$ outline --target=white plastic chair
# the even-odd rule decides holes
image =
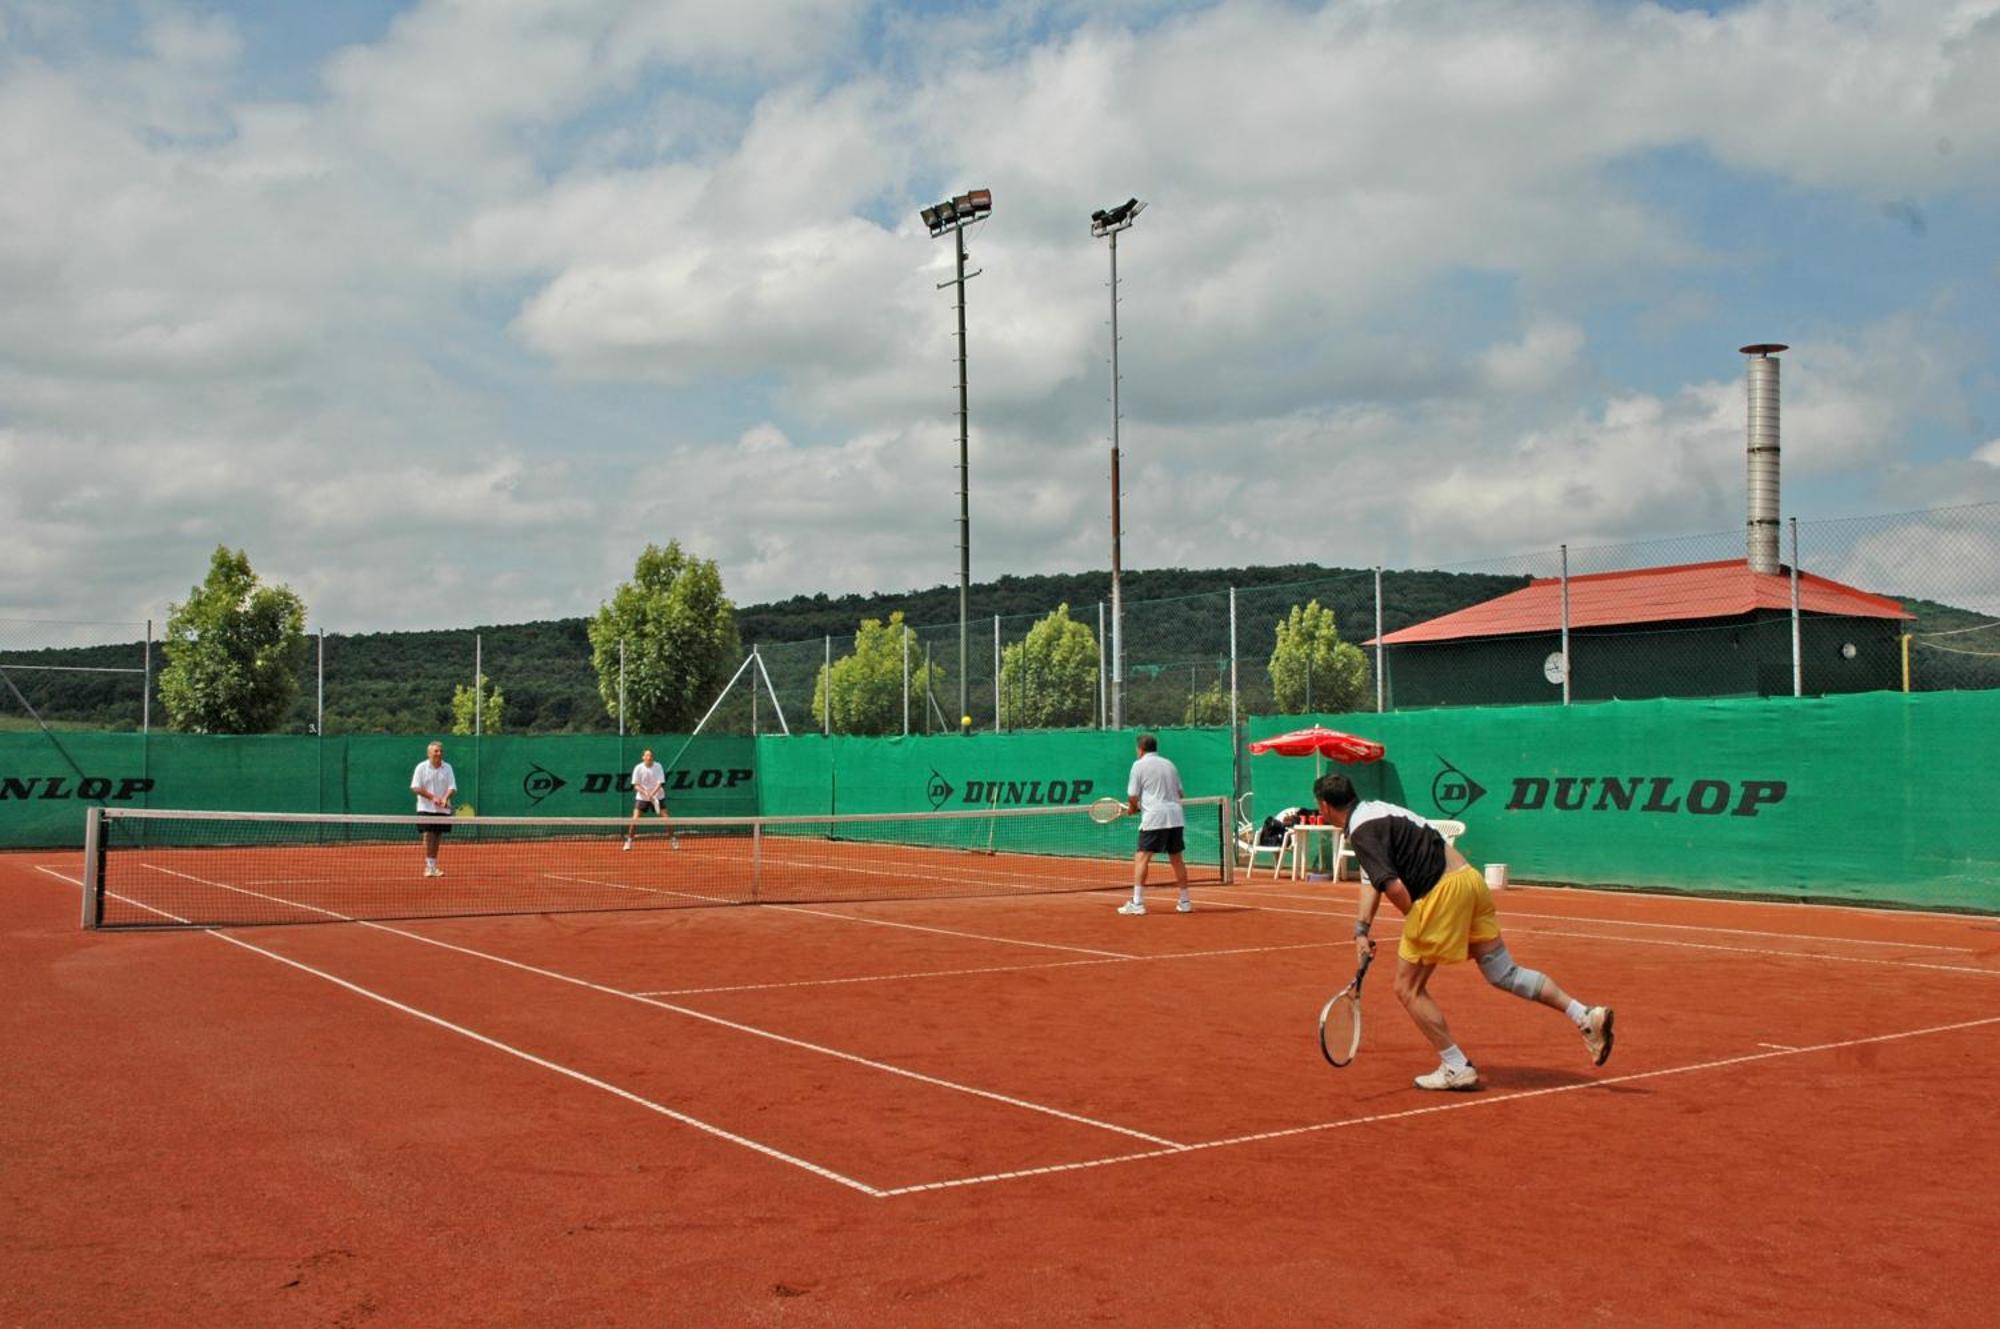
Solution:
[[[1258,843],[1256,826],[1247,819],[1238,822],[1236,841],[1239,865],[1253,873],[1261,855],[1270,855],[1273,860],[1275,873],[1276,865],[1282,860],[1283,844],[1267,845]]]

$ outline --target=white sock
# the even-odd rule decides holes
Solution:
[[[1135,887],[1133,891],[1132,902],[1137,905],[1143,905],[1143,887]]]
[[[1457,1044],[1453,1044],[1442,1050],[1440,1054],[1441,1060],[1444,1065],[1453,1069],[1461,1069],[1466,1067],[1470,1064],[1468,1059]]]
[[[1583,1003],[1572,998],[1566,1008],[1566,1013],[1573,1023],[1580,1028],[1584,1027],[1587,1021],[1588,1010]]]
[[[437,860],[433,857],[426,859],[426,867],[434,869],[437,864]]]

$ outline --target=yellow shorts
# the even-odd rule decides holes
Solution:
[[[1469,943],[1496,939],[1501,935],[1493,902],[1480,870],[1470,865],[1445,875],[1428,893],[1415,903],[1405,920],[1397,952],[1402,959],[1413,963],[1440,964],[1463,962],[1467,957]]]

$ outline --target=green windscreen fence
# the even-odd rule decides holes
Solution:
[[[742,816],[1010,808],[1084,804],[1104,795],[1123,796],[1137,732],[1063,731],[924,738],[685,736],[503,736],[443,739],[462,802],[495,816],[623,816],[632,807],[630,773],[648,747],[667,768],[667,808],[678,816]],[[0,733],[0,847],[80,846],[86,805],[197,810],[403,814],[415,810],[409,782],[429,737],[206,736],[159,733]],[[1189,796],[1229,794],[1232,758],[1226,730],[1160,730],[1161,750],[1179,765]]]
[[[2000,778],[1988,754],[2000,725],[2000,693],[1873,693],[1805,699],[1673,700],[1323,716],[1318,722],[1383,742],[1389,755],[1380,764],[1332,768],[1350,774],[1363,797],[1383,797],[1427,816],[1458,819],[1468,826],[1459,846],[1475,864],[1505,862],[1513,879],[1891,902],[1917,906],[2000,910],[2000,842],[1992,831]],[[1309,800],[1314,760],[1259,756],[1249,766],[1258,812]],[[1246,727],[1251,741],[1310,723],[1314,716],[1259,716]]]
[[[1124,798],[1139,731],[1078,730],[898,738],[767,736],[757,739],[757,762],[763,814],[773,816],[932,811],[963,812],[1087,804],[1104,796]],[[1227,730],[1173,729],[1156,731],[1161,753],[1176,762],[1188,797],[1227,796],[1231,793],[1231,749]],[[1066,847],[1035,845],[1036,823],[997,818],[984,828],[993,848],[1035,852],[1070,852]],[[1190,817],[1188,853],[1192,862],[1217,863],[1223,851],[1220,823],[1211,815]],[[1107,853],[1130,854],[1134,840],[1124,835],[1103,841]]]
[[[897,738],[766,736],[756,740],[763,814],[772,816],[1022,807],[1087,803],[1106,795],[1123,799],[1139,731],[1080,730]],[[1231,791],[1231,751],[1227,730],[1171,729],[1156,731],[1161,754],[1176,762],[1188,796],[1227,796]]]
[[[91,805],[197,810],[403,814],[415,810],[410,778],[430,739],[394,737],[225,736],[76,732],[0,734],[0,847],[65,847],[81,845],[84,808]],[[633,807],[630,772],[648,746],[667,770],[666,799],[670,812],[685,816],[748,816],[757,814],[756,741],[750,737],[610,736],[446,738],[446,759],[452,765],[461,801],[490,816],[623,816]]]

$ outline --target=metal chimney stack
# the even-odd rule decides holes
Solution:
[[[1775,574],[1781,571],[1779,551],[1780,501],[1780,384],[1779,361],[1773,356],[1790,348],[1783,344],[1759,343],[1739,348],[1748,357],[1747,467],[1748,507],[1746,555],[1751,572]]]

